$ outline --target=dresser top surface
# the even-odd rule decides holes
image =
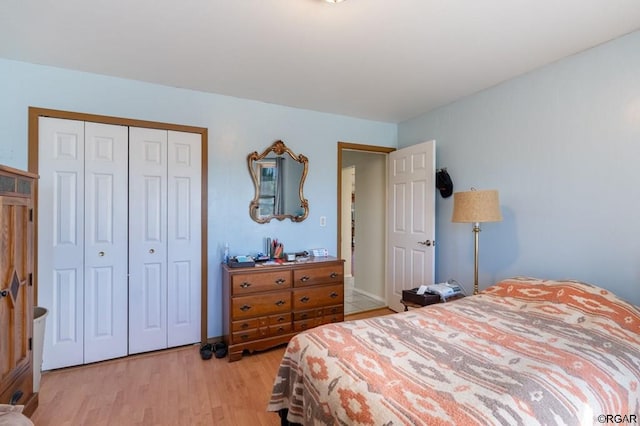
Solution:
[[[329,257],[310,257],[305,260],[300,260],[293,262],[271,263],[273,262],[265,263],[256,263],[256,265],[251,267],[246,267],[232,268],[225,264],[222,264],[224,270],[232,273],[245,272],[255,272],[271,270],[292,269],[301,268],[307,266],[321,266],[324,264],[329,264],[338,262],[343,263],[344,259],[339,259],[335,257],[327,256]]]

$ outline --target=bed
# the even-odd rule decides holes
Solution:
[[[323,326],[298,334],[289,342],[278,371],[267,410],[281,413],[282,421],[307,425],[500,425],[637,423],[640,403],[640,309],[599,287],[574,281],[552,281],[521,277],[504,280],[474,296],[396,314]]]

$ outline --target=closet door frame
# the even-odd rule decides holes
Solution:
[[[28,171],[37,174],[39,167],[39,117],[47,117],[126,126],[148,128],[199,134],[201,138],[201,194],[202,198],[201,211],[201,227],[202,231],[201,245],[202,249],[201,256],[201,315],[200,339],[203,344],[207,342],[208,332],[207,328],[208,318],[207,294],[208,268],[207,250],[208,238],[208,222],[207,203],[208,189],[207,185],[208,179],[208,128],[117,117],[34,107],[29,107],[28,114]],[[34,264],[38,265],[38,249],[37,245],[38,235],[37,213],[34,217],[35,244],[34,251]],[[33,283],[34,301],[38,301],[38,273],[37,268],[34,272]],[[35,183],[34,203],[37,212],[38,188],[37,179]]]

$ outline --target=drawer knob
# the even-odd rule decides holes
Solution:
[[[309,297],[305,296],[300,299],[300,301],[304,303],[306,303],[310,300]]]
[[[251,283],[247,282],[243,282],[240,286],[242,288],[247,288],[251,286]]]
[[[241,335],[241,337],[243,340],[247,340],[249,337],[249,335],[245,334],[243,335]]]
[[[245,329],[249,327],[249,324],[247,323],[243,323],[241,327],[241,328]]]
[[[281,328],[278,328],[278,332],[281,333],[285,331],[283,327],[279,327]]]
[[[278,300],[278,301],[274,303],[278,306],[281,306],[287,303],[283,300]]]
[[[308,314],[306,313],[304,313],[300,315],[301,320],[302,319],[306,319],[308,318]]]
[[[304,275],[306,276],[302,276],[300,279],[300,281],[305,282],[311,279],[309,278],[311,277]]]
[[[335,298],[339,296],[339,294],[335,292],[332,292],[330,295],[331,298]]]
[[[286,281],[286,280],[282,278],[278,278],[275,282],[277,285],[281,285],[285,283]]]
[[[339,275],[335,272],[333,272],[330,274],[330,278],[335,278]]]
[[[246,304],[242,306],[241,305],[240,310],[245,311],[247,311],[251,309],[251,306]]]
[[[277,322],[283,322],[287,319],[284,317],[279,317],[277,320]]]

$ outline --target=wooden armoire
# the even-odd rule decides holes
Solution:
[[[34,247],[34,217],[33,206],[36,175],[0,165],[0,404],[9,404],[24,405],[24,414],[29,415],[36,409],[38,402],[37,393],[33,393],[33,339],[33,316],[34,312],[33,299]]]

